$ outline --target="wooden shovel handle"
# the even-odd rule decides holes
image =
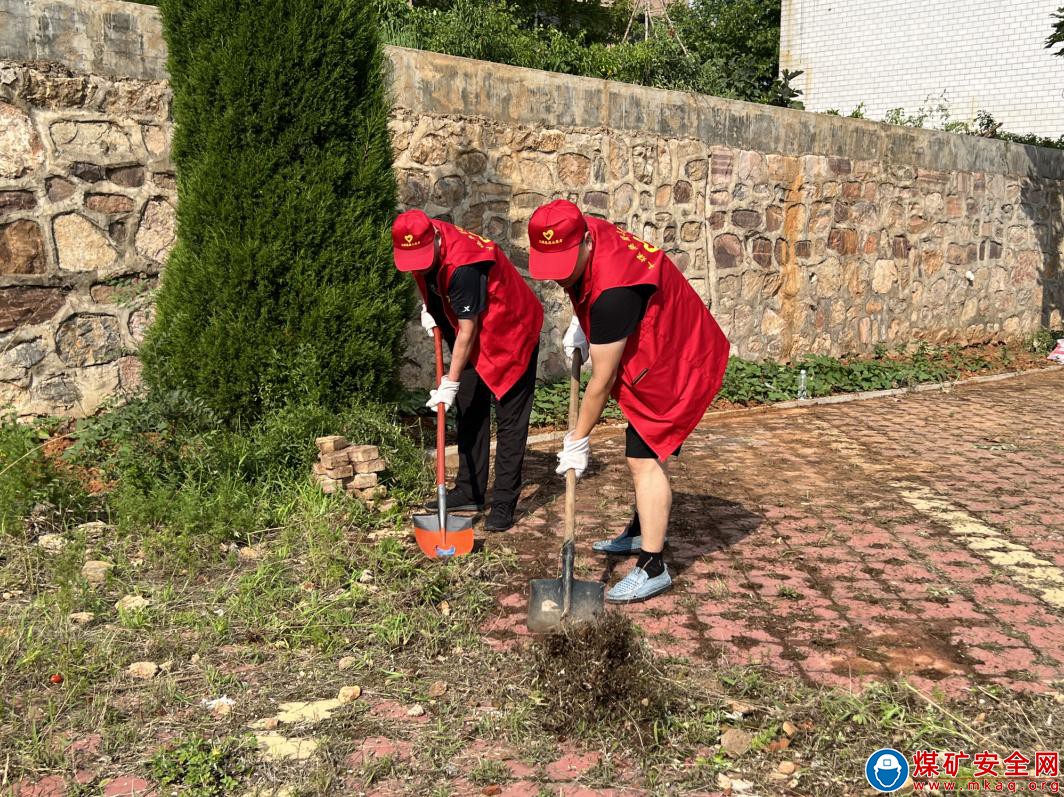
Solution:
[[[582,354],[578,347],[573,353],[570,387],[570,394],[568,427],[570,434],[575,430],[579,413],[580,381],[580,372],[582,364]],[[576,512],[575,502],[576,492],[576,471],[570,468],[566,473],[565,526],[564,542],[569,542],[575,540]]]
[[[437,405],[436,456],[436,480],[437,486],[445,484],[445,451],[446,429],[446,411],[442,403]],[[443,376],[442,333],[437,325],[434,329],[435,362],[436,366],[436,385],[438,388]]]

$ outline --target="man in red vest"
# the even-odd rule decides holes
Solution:
[[[669,589],[672,581],[662,557],[672,500],[667,459],[676,455],[720,388],[729,353],[729,343],[693,287],[662,251],[609,222],[583,215],[573,202],[559,199],[537,209],[529,223],[531,277],[555,281],[567,290],[574,309],[574,321],[563,341],[568,355],[578,347],[591,355],[592,375],[584,394],[575,430],[566,435],[557,473],[575,469],[579,477],[588,466],[590,434],[610,396],[615,397],[629,422],[626,434],[626,458],[634,482],[636,511],[624,532],[615,539],[594,543],[598,552],[639,555],[635,568],[607,593],[606,600],[616,603],[643,601]]]
[[[497,438],[492,509],[485,526],[488,531],[504,531],[512,526],[519,493],[533,397],[543,312],[540,302],[500,248],[490,240],[444,221],[431,219],[419,209],[399,214],[392,228],[394,262],[399,270],[412,272],[423,300],[422,325],[430,333],[438,325],[451,351],[450,367],[425,406],[435,409],[441,401],[448,410],[457,401],[457,438],[459,466],[455,487],[448,501],[450,510],[479,510],[484,508],[489,466],[491,405],[495,403]]]

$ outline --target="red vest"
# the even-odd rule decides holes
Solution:
[[[696,427],[721,385],[728,359],[730,345],[720,327],[678,268],[658,249],[610,223],[593,217],[585,217],[595,245],[583,278],[581,296],[570,296],[583,331],[589,335],[591,306],[602,293],[612,288],[651,284],[656,289],[649,300],[643,320],[627,340],[612,393],[634,428],[661,460],[672,454]]]
[[[438,288],[447,317],[457,331],[458,320],[447,299],[450,282],[456,268],[489,260],[492,264],[488,272],[486,309],[479,318],[479,328],[469,362],[497,399],[503,397],[526,371],[533,351],[538,344],[544,315],[541,303],[503,252],[494,242],[444,221],[432,220],[434,227],[441,233],[440,267],[438,271]],[[423,300],[427,303],[427,290],[423,272],[414,272],[414,277]]]

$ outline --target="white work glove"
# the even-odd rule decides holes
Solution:
[[[422,328],[426,331],[429,337],[433,337],[434,333],[433,331],[437,326],[433,316],[429,313],[425,304],[422,304],[420,319]]]
[[[589,356],[589,343],[579,323],[578,318],[574,315],[568,329],[563,336],[563,347],[567,358],[572,362],[574,353],[578,348],[581,352],[581,362],[584,363],[588,362]]]
[[[441,379],[439,386],[434,390],[430,391],[430,396],[425,406],[433,410],[437,409],[437,405],[441,403],[445,404],[445,410],[449,410],[453,403],[459,388],[459,382],[450,380],[446,376]]]
[[[582,476],[588,465],[590,450],[590,437],[573,439],[571,431],[565,435],[562,451],[557,454],[559,463],[555,473],[564,476],[568,470],[575,470],[578,479]]]

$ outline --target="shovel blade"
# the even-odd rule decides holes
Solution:
[[[440,527],[438,514],[423,514],[412,517],[417,545],[428,558],[448,558],[470,554],[474,544],[474,533],[472,525],[472,518],[448,515],[446,519],[446,540]]]
[[[533,579],[531,583],[527,628],[534,633],[544,633],[560,629],[564,626],[569,626],[598,621],[604,612],[604,585],[600,582],[573,580],[570,607],[567,616],[563,616],[562,579]]]

